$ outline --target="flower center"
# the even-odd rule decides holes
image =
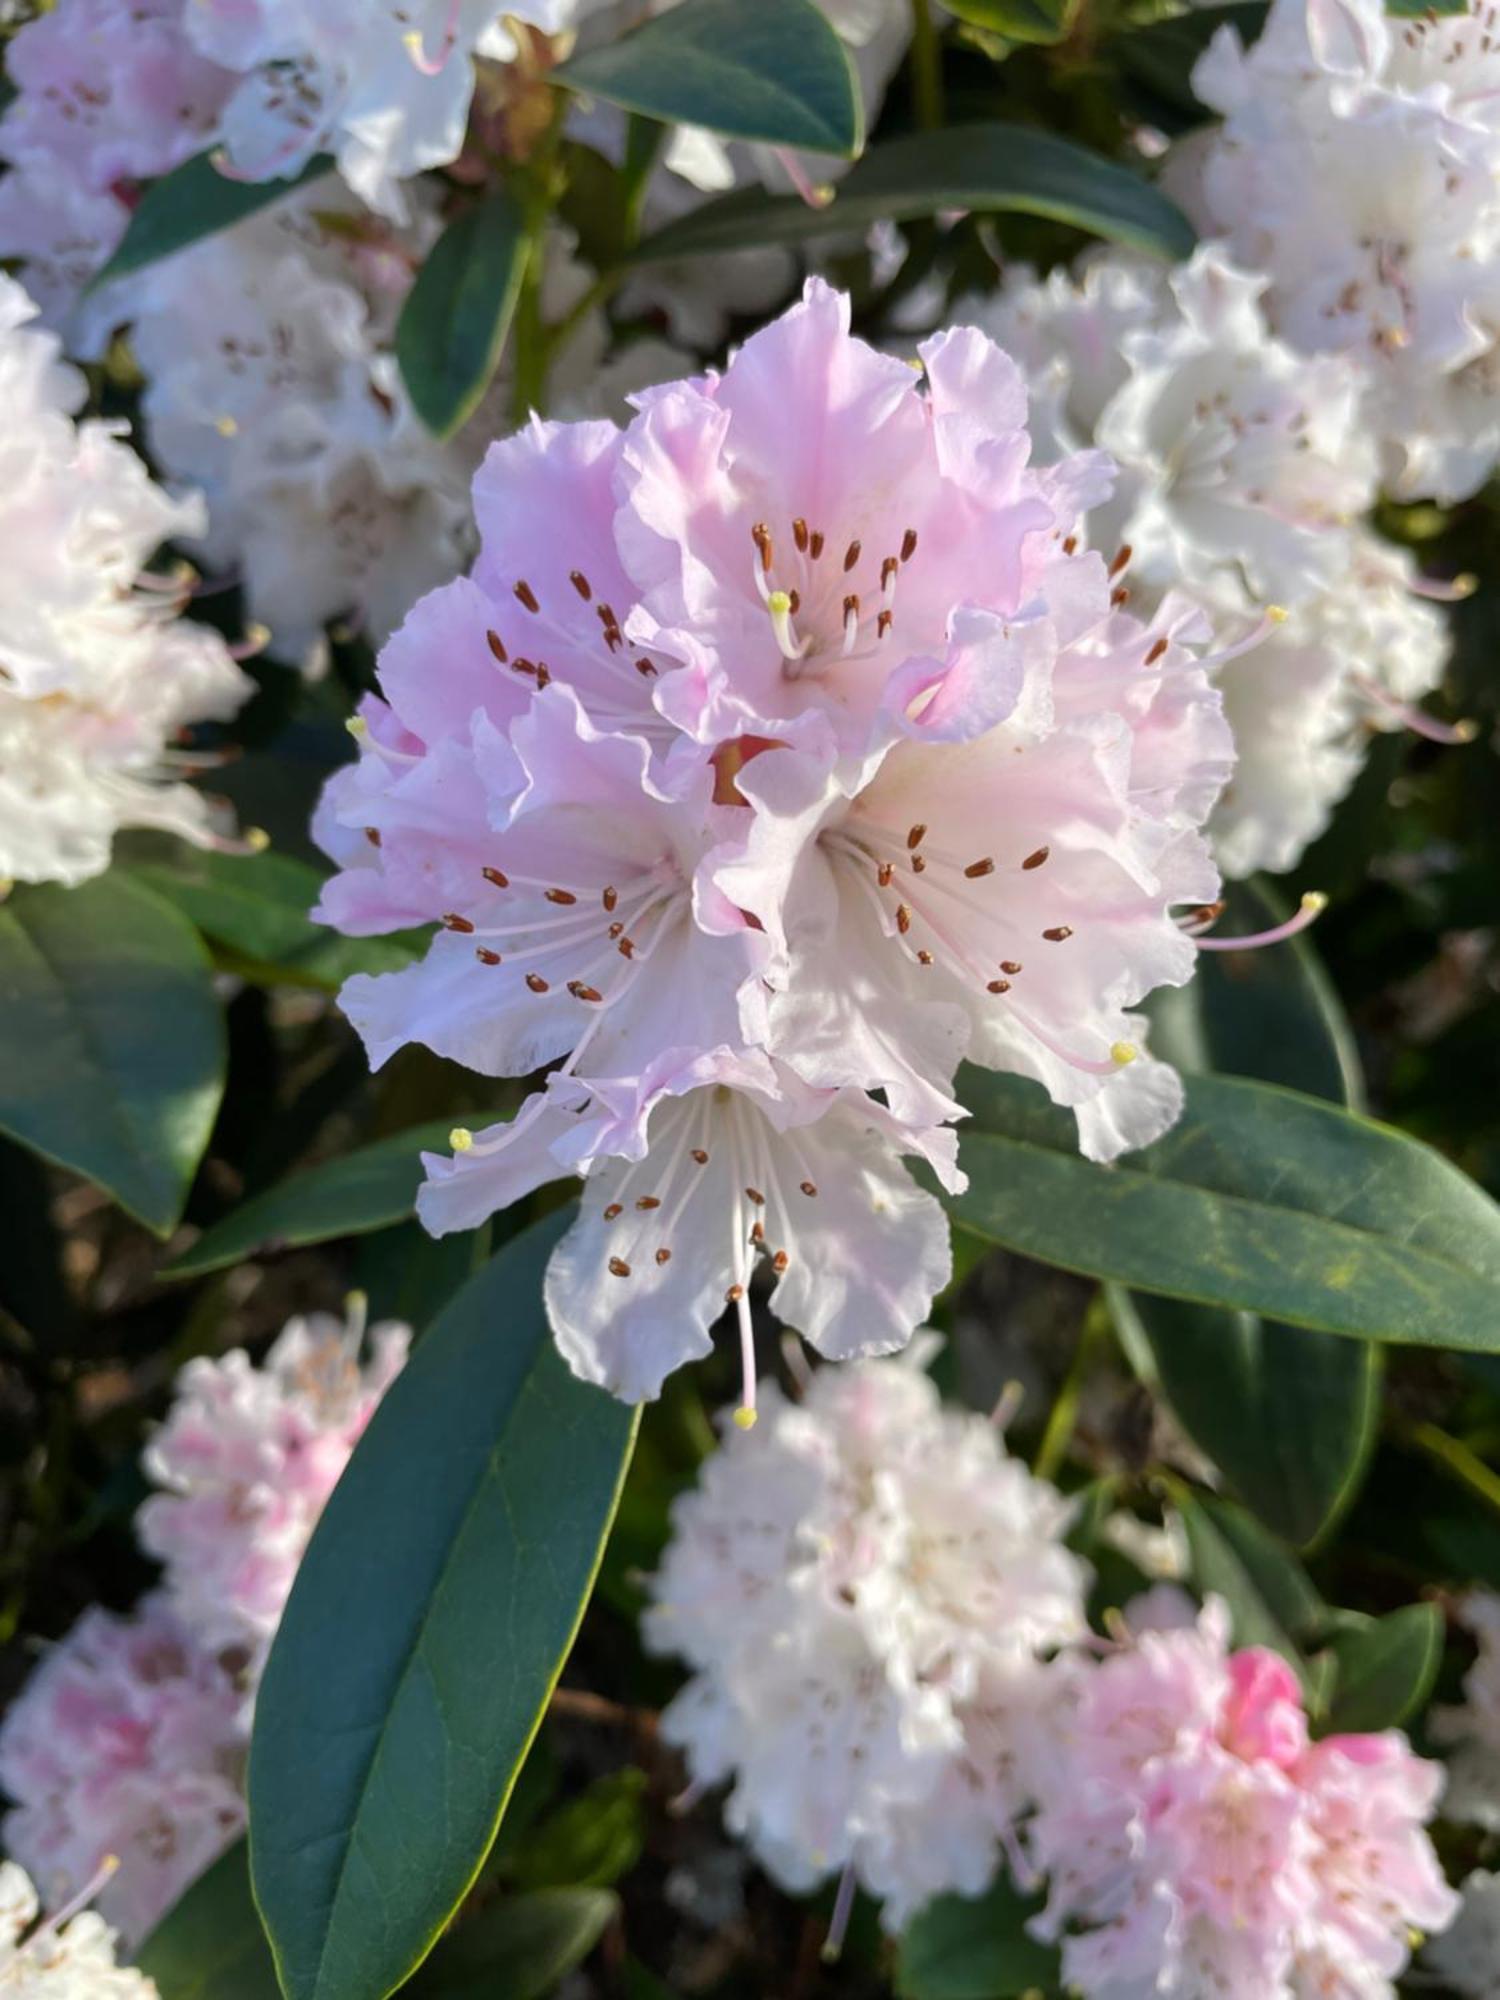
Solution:
[[[850,540],[840,555],[827,547],[825,535],[799,516],[791,522],[790,536],[777,541],[766,521],[757,522],[750,531],[754,550],[752,572],[757,591],[766,607],[787,678],[796,679],[819,663],[872,658],[888,639],[894,620],[897,581],[902,567],[911,561],[918,547],[918,532],[907,527],[897,550],[879,554],[866,551],[860,538]]]

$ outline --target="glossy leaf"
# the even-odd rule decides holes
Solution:
[[[900,2000],[1009,2000],[1038,1988],[1056,1990],[1062,1986],[1058,1952],[1028,1936],[1024,1926],[1039,1906],[1037,1899],[1024,1899],[1004,1880],[980,1898],[940,1897],[921,1911],[901,1937],[895,1987]]]
[[[825,14],[809,0],[683,0],[681,5],[555,70],[552,80],[657,120],[701,126],[733,138],[850,157],[859,152],[864,137],[861,102],[852,62]]]
[[[707,202],[645,239],[631,256],[634,263],[768,244],[797,244],[831,232],[861,233],[882,220],[906,221],[947,211],[1018,212],[1046,217],[1149,252],[1178,259],[1191,253],[1195,237],[1183,213],[1139,174],[1069,140],[1032,128],[1000,123],[979,123],[908,135],[872,147],[838,184],[834,199],[823,208],[811,207],[795,196],[773,197],[758,189],[744,189]]]
[[[1424,1705],[1432,1690],[1441,1660],[1444,1631],[1442,1616],[1433,1604],[1407,1606],[1382,1618],[1344,1623],[1329,1639],[1337,1664],[1335,1689],[1327,1723],[1328,1733],[1377,1731],[1401,1725]]]
[[[193,926],[148,889],[111,873],[70,890],[54,886],[18,887],[0,907],[0,1128],[35,1151],[101,1185],[127,1210],[160,1235],[171,1233],[212,1130],[224,1083],[226,1044],[208,956]]]
[[[1105,1168],[1080,1157],[1074,1119],[1028,1080],[969,1070],[958,1092],[973,1114],[960,1133],[960,1160],[972,1184],[948,1205],[957,1223],[992,1242],[1061,1267],[1169,1296],[1260,1312],[1292,1323],[1365,1338],[1500,1351],[1500,1210],[1478,1187],[1432,1150],[1392,1129],[1291,1091],[1223,1076],[1188,1077],[1184,1115],[1165,1137]]]
[[[1246,45],[1257,39],[1267,16],[1267,0],[1231,0],[1231,4],[1192,8],[1130,29],[1109,44],[1110,53],[1126,76],[1137,81],[1174,109],[1201,118],[1208,115],[1192,90],[1191,72],[1216,32],[1223,26],[1232,27]]]
[[[411,1217],[422,1176],[420,1152],[446,1148],[451,1120],[419,1126],[353,1150],[289,1178],[248,1201],[205,1232],[161,1272],[165,1278],[187,1278],[220,1269],[271,1248],[300,1247],[346,1236],[366,1234]]]
[[[997,33],[1011,42],[1054,44],[1066,39],[1077,13],[1077,0],[946,0],[947,10],[961,21]]]
[[[154,1981],[162,2000],[279,2000],[279,1990],[270,1948],[252,1895],[246,1842],[240,1840],[191,1885],[141,1946],[136,1961],[141,1971]]]
[[[302,170],[290,178],[250,182],[231,178],[219,170],[210,151],[187,161],[148,188],[133,211],[124,237],[92,282],[91,289],[145,267],[236,224],[330,171],[334,163],[327,155],[316,155]]]
[[[630,1452],[637,1413],[571,1376],[552,1344],[540,1293],[546,1260],[571,1215],[563,1211],[516,1238],[439,1316],[377,1412],[320,1522],[299,1572],[259,1693],[248,1783],[254,1882],[288,2000],[384,2000],[426,1956],[478,1873],[584,1610]]]
[[[525,218],[518,201],[502,186],[452,221],[427,257],[402,308],[394,342],[402,377],[423,422],[440,438],[450,436],[475,409],[497,368],[515,310],[527,257]]]
[[[1319,1685],[1302,1648],[1304,1641],[1326,1618],[1326,1610],[1305,1571],[1248,1513],[1227,1503],[1174,1487],[1173,1499],[1188,1537],[1192,1579],[1201,1595],[1216,1595],[1225,1601],[1231,1620],[1231,1642],[1235,1647],[1262,1646],[1278,1652],[1296,1668],[1311,1698]]]
[[[591,1952],[618,1911],[618,1899],[607,1890],[575,1886],[503,1898],[466,1919],[446,1936],[407,1989],[412,2000],[541,2000]]]

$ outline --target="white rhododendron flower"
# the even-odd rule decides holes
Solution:
[[[56,340],[30,325],[35,308],[17,283],[0,276],[0,405],[6,414],[0,456],[0,880],[79,882],[105,869],[118,827],[157,826],[204,843],[214,842],[211,807],[200,793],[174,779],[193,762],[170,746],[193,722],[231,717],[249,692],[249,683],[216,633],[180,617],[176,590],[145,567],[163,540],[202,530],[201,502],[169,500],[109,422],[73,420],[86,392],[82,378],[59,362]]]
[[[1382,446],[1385,481],[1402,497],[1463,498],[1484,482],[1500,454],[1500,203],[1495,176],[1500,133],[1500,60],[1484,21],[1471,11],[1410,22],[1389,16],[1378,0],[1274,0],[1265,32],[1247,51],[1232,27],[1221,28],[1193,73],[1194,90],[1224,123],[1175,178],[1174,189],[1206,232],[1225,236],[1239,260],[1268,277],[1268,308],[1277,333],[1304,355],[1340,353],[1355,359],[1370,384],[1367,420]]]
[[[979,1893],[994,1875],[1028,1795],[1024,1767],[1048,1689],[1047,1657],[1084,1632],[1085,1567],[1061,1544],[1071,1511],[1060,1495],[1007,1454],[997,1426],[979,1415],[944,1408],[921,1368],[902,1361],[818,1370],[799,1405],[764,1385],[757,1428],[731,1432],[674,1511],[673,1535],[653,1584],[644,1633],[652,1649],[684,1657],[693,1676],[663,1715],[663,1734],[683,1749],[697,1788],[730,1783],[726,1819],[780,1883],[799,1892],[839,1869],[882,1901],[892,1929],[938,1892]]]
[[[141,1971],[116,1963],[115,1933],[99,1915],[75,1905],[44,1917],[36,1889],[24,1870],[13,1861],[0,1862],[0,1991],[12,2000],[154,2000],[158,1989]]]

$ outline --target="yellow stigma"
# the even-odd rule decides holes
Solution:
[[[755,1409],[748,1406],[741,1406],[734,1411],[733,1420],[736,1426],[743,1431],[749,1431],[755,1426],[757,1419],[757,1413]]]
[[[1479,733],[1479,723],[1471,718],[1467,718],[1459,721],[1453,725],[1453,734],[1458,743],[1468,743],[1474,741]]]
[[[1289,614],[1285,607],[1273,604],[1266,607],[1265,617],[1272,623],[1279,625],[1287,621]]]
[[[461,1154],[471,1149],[474,1143],[473,1132],[467,1128],[456,1126],[450,1131],[449,1142],[453,1152]]]
[[[1452,578],[1451,589],[1457,597],[1464,598],[1472,595],[1478,586],[1478,578],[1474,573],[1464,572]]]
[[[402,36],[403,44],[412,55],[419,58],[425,58],[425,49],[422,34],[415,30],[410,30]]]
[[[368,725],[361,716],[351,716],[346,719],[345,724],[346,729],[351,736],[357,739],[363,739],[368,733]]]
[[[214,427],[219,435],[227,439],[232,438],[238,434],[239,426],[236,419],[231,415],[226,413],[215,420]]]
[[[262,853],[269,849],[272,843],[270,834],[263,828],[254,826],[245,829],[243,833],[244,844],[254,854]]]
[[[791,610],[791,599],[789,593],[778,589],[770,593],[767,599],[768,609],[774,617],[789,614]]]
[[[1309,891],[1302,896],[1300,906],[1302,913],[1310,917],[1318,915],[1327,907],[1329,899],[1325,892],[1317,891]]]
[[[1111,1044],[1110,1054],[1112,1061],[1119,1066],[1126,1066],[1137,1059],[1139,1052],[1136,1046],[1129,1042],[1121,1040]]]

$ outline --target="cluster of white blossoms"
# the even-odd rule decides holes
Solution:
[[[1060,270],[1041,282],[1022,268],[977,309],[984,324],[1026,371],[1040,453],[1056,457],[1093,443],[1109,453],[1120,471],[1112,496],[1088,516],[1095,546],[1115,551],[1133,603],[1152,610],[1170,590],[1203,605],[1226,643],[1216,677],[1235,738],[1237,767],[1209,826],[1219,864],[1230,877],[1293,866],[1362,766],[1371,730],[1410,726],[1451,737],[1411,706],[1440,683],[1449,650],[1444,618],[1424,596],[1412,557],[1377,537],[1365,520],[1377,496],[1379,472],[1363,371],[1346,355],[1300,355],[1267,327],[1265,279],[1233,264],[1223,246],[1208,244],[1175,270],[1127,252],[1092,253],[1072,276]]]
[[[366,1353],[362,1304],[355,1301],[346,1322],[322,1314],[290,1321],[258,1367],[240,1350],[186,1364],[169,1415],[145,1454],[145,1472],[159,1490],[141,1506],[136,1525],[144,1548],[163,1562],[162,1585],[126,1616],[90,1609],[46,1654],[0,1723],[0,1787],[12,1804],[0,1825],[0,1842],[52,1899],[78,1895],[116,1858],[91,1900],[134,1946],[244,1826],[243,1780],[254,1691],[300,1561],[320,1514],[375,1408],[405,1360],[410,1329],[392,1322],[371,1328]]]
[[[1026,1762],[1049,1696],[1045,1660],[1084,1634],[1085,1567],[1062,1543],[1072,1510],[1060,1494],[1008,1455],[995,1423],[942,1405],[932,1382],[908,1358],[817,1370],[800,1404],[763,1384],[757,1428],[732,1433],[673,1511],[673,1537],[654,1580],[643,1634],[652,1650],[683,1656],[693,1675],[663,1714],[663,1735],[683,1750],[696,1788],[732,1782],[725,1818],[779,1882],[796,1893],[841,1870],[884,1902],[885,1921],[895,1929],[936,1893],[978,1893],[988,1885],[1031,1797]]]
[[[1408,20],[1389,15],[1379,0],[1274,0],[1264,32],[1247,52],[1233,28],[1222,27],[1193,72],[1194,91],[1224,122],[1186,150],[1170,182],[1204,233],[1225,237],[1241,263],[1267,276],[1267,311],[1277,334],[1302,356],[1343,355],[1357,366],[1367,386],[1365,422],[1380,442],[1384,482],[1401,498],[1463,499],[1485,482],[1500,457],[1500,52],[1490,0],[1475,0],[1459,13]]]
[[[755,1378],[747,1288],[763,1262],[779,1315],[834,1358],[900,1348],[950,1271],[946,1217],[900,1162],[916,1153],[953,1187],[959,1059],[1036,1078],[1076,1114],[1084,1152],[1105,1160],[1166,1130],[1182,1103],[1176,1073],[1143,1053],[1137,1003],[1153,988],[1192,977],[1196,928],[1219,883],[1201,828],[1230,769],[1232,747],[1205,661],[1203,615],[1169,595],[1149,623],[1133,616],[1075,524],[1108,491],[1109,465],[1095,452],[1034,469],[1017,369],[973,328],[926,342],[922,374],[850,337],[848,301],[814,279],[803,301],[744,344],[723,372],[639,395],[630,425],[540,423],[491,448],[474,486],[481,548],[473,573],[422,600],[381,655],[380,690],[354,723],[362,755],[330,783],[314,827],[338,868],[319,914],[355,936],[435,923],[427,958],[406,972],[350,980],[341,999],[377,1064],[411,1041],[489,1075],[524,1075],[564,1058],[513,1121],[455,1137],[453,1158],[431,1157],[418,1211],[436,1233],[475,1225],[543,1181],[581,1173],[588,1193],[547,1275],[551,1320],[571,1366],[631,1401],[653,1396],[670,1369],[704,1352],[726,1301],[740,1317],[748,1409]]]
[[[157,1988],[142,1972],[116,1963],[115,1934],[100,1916],[75,1906],[44,1918],[34,1884],[18,1865],[0,1861],[0,1992],[10,2000],[156,2000]]]
[[[57,341],[32,325],[34,305],[13,279],[0,278],[0,644],[0,881],[77,883],[105,869],[117,827],[162,827],[204,844],[214,841],[211,807],[201,794],[179,780],[195,761],[174,742],[193,723],[232,716],[251,686],[216,632],[183,618],[177,586],[146,567],[163,541],[202,530],[203,512],[196,499],[172,500],[150,478],[113,423],[74,419],[86,396],[83,378],[59,361]]]

